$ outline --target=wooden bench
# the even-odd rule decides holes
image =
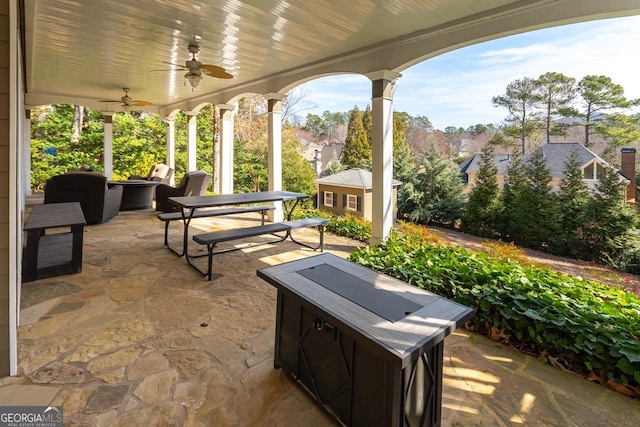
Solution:
[[[265,215],[267,211],[274,210],[276,206],[270,205],[248,205],[246,206],[242,206],[225,208],[205,209],[196,210],[189,219],[221,216],[257,212],[261,212],[262,216],[261,221],[261,225],[264,225],[265,221]],[[164,239],[164,246],[168,247],[172,250],[177,253],[174,249],[169,246],[168,239],[168,230],[170,222],[184,219],[181,212],[172,212],[170,213],[161,213],[157,215],[157,218],[165,222]]]
[[[229,229],[194,235],[193,240],[199,244],[207,246],[207,254],[202,256],[208,256],[208,266],[207,271],[203,271],[195,265],[191,263],[190,258],[195,258],[198,256],[187,257],[187,261],[204,276],[211,280],[212,272],[212,258],[214,254],[232,251],[240,248],[233,248],[214,252],[214,248],[220,243],[252,237],[268,234],[274,234],[280,232],[286,232],[285,236],[269,242],[262,242],[258,244],[276,243],[283,241],[288,237],[296,243],[313,249],[323,251],[324,235],[324,225],[330,221],[326,218],[314,217],[295,220],[278,223],[266,224],[258,226],[243,228]],[[291,234],[292,230],[310,227],[317,227],[320,234],[319,244],[315,246],[302,242],[296,241]]]

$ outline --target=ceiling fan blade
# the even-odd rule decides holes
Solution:
[[[161,71],[159,72],[170,71],[186,71],[187,69],[183,67],[179,67],[181,68],[175,68],[157,69],[151,70],[149,71],[154,72]]]
[[[210,64],[202,64],[200,67],[207,75],[213,77],[223,79],[230,79],[234,77],[230,74],[222,67]]]
[[[118,100],[98,100],[97,102],[114,103],[119,103],[122,101]]]
[[[144,106],[153,105],[153,103],[146,101],[139,100],[135,100],[131,102],[130,105],[135,106]]]

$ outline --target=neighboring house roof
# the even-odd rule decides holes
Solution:
[[[460,171],[464,174],[478,172],[481,160],[481,154],[476,154],[471,157],[459,165]],[[498,170],[498,175],[506,175],[508,166],[510,162],[510,155],[506,154],[493,154],[492,156],[495,164]]]
[[[596,154],[579,143],[548,143],[523,158],[523,164],[528,164],[531,158],[535,153],[542,152],[545,163],[553,179],[565,179],[565,164],[573,152],[576,154],[576,159],[582,168],[594,161],[603,165],[611,168],[621,175],[622,178],[626,180],[617,169]],[[462,174],[474,173],[478,172],[481,159],[481,154],[476,154],[459,165],[460,170]],[[498,175],[506,176],[508,167],[510,163],[510,155],[496,154],[493,158],[498,170]]]
[[[354,168],[314,180],[313,182],[317,184],[323,184],[347,187],[355,188],[372,189],[372,172],[358,168]],[[394,179],[392,185],[395,187],[402,185],[401,181]]]
[[[538,149],[524,158],[524,164],[528,163],[533,155],[541,151],[547,167],[552,178],[565,179],[565,163],[574,152],[581,168],[595,160],[597,162],[605,166],[610,167],[617,172],[615,168],[603,159],[579,143],[548,143]]]

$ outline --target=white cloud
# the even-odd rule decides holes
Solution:
[[[640,16],[588,22],[526,33],[467,47],[430,59],[403,71],[394,100],[394,109],[416,116],[427,116],[436,128],[443,129],[448,126],[465,127],[479,123],[499,123],[505,118],[506,112],[494,107],[491,101],[492,97],[501,95],[509,82],[526,77],[534,78],[546,72],[559,72],[579,80],[586,75],[606,75],[616,83],[622,85],[628,98],[640,98],[640,79],[638,75],[637,47],[640,43]],[[370,81],[362,76],[345,75],[323,78],[306,84],[310,92],[309,98],[317,107],[314,113],[348,111],[355,105],[362,108],[371,103]]]

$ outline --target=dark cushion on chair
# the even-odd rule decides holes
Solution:
[[[122,186],[116,186],[110,189],[107,185],[107,178],[99,173],[75,171],[53,177],[48,180],[45,186],[44,203],[80,202],[87,224],[94,224],[106,222],[118,214],[123,192]]]
[[[178,210],[168,199],[169,197],[186,196],[197,196],[204,195],[212,176],[204,171],[190,171],[185,174],[177,187],[171,187],[170,185],[160,184],[156,187],[156,211],[167,212],[173,212]]]

